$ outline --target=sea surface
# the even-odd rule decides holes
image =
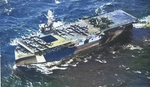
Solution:
[[[74,22],[78,20],[78,18],[82,18],[86,16],[91,16],[108,12],[120,9],[125,11],[130,14],[140,19],[147,17],[150,13],[150,0],[0,0],[0,39],[1,61],[1,86],[4,87],[150,87],[150,29],[140,29],[134,28],[129,32],[123,35],[112,42],[102,47],[101,46],[97,46],[93,48],[76,55],[70,56],[63,60],[57,61],[51,63],[37,64],[28,65],[23,67],[26,70],[22,71],[16,68],[15,63],[15,54],[14,56],[15,42],[16,38],[20,38],[21,35],[28,34],[39,29],[39,24],[46,23],[47,19],[46,17],[48,10],[52,11],[54,15],[55,22],[60,21],[64,23]]]

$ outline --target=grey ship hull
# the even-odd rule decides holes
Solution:
[[[105,31],[105,35],[100,39],[90,43],[84,44],[86,45],[78,46],[76,52],[75,50],[74,54],[81,52],[79,51],[84,51],[85,50],[93,47],[98,45],[101,46],[108,43],[112,41],[116,38],[120,36],[122,36],[120,35],[129,31],[133,28],[132,24],[127,24],[129,25],[126,25],[119,27],[109,30]]]
[[[68,56],[72,54],[76,54],[80,52],[88,49],[98,45],[102,45],[108,43],[113,40],[117,37],[123,33],[132,29],[132,23],[137,21],[138,20],[134,17],[130,15],[123,11],[119,10],[112,12],[99,16],[102,17],[107,17],[113,21],[115,23],[111,24],[110,25],[110,26],[105,29],[100,31],[95,34],[95,31],[91,33],[92,32],[84,33],[81,30],[81,34],[82,33],[80,37],[85,38],[83,39],[85,40],[81,39],[83,41],[76,43],[80,38],[78,36],[77,40],[74,38],[69,39],[65,37],[72,37],[70,36],[66,36],[69,34],[64,34],[64,36],[60,36],[63,34],[58,34],[64,32],[66,33],[68,31],[64,31],[60,29],[62,28],[61,26],[56,29],[55,29],[53,37],[55,37],[57,40],[53,42],[54,46],[48,47],[49,50],[47,52],[47,49],[44,53],[40,54],[36,54],[40,52],[38,52],[34,51],[24,44],[23,40],[20,40],[19,45],[20,45],[28,50],[29,52],[28,54],[22,53],[21,55],[15,50],[16,65],[23,65],[28,64],[41,63],[55,61],[59,60]],[[89,23],[87,24],[88,28],[89,29],[98,29],[90,26],[89,25],[88,27]],[[45,37],[50,34],[49,33],[45,32],[42,34],[46,35],[43,37]],[[94,38],[87,38],[90,36],[88,34],[92,35],[89,37],[91,37],[94,35]],[[74,24],[79,24],[82,22],[77,22]],[[75,30],[77,34],[79,32]],[[69,29],[68,27],[65,29]],[[76,35],[79,36],[80,34]],[[88,17],[87,19],[89,19]],[[73,25],[72,23],[71,25]],[[68,26],[67,24],[66,26]],[[89,31],[91,30],[87,30]],[[52,35],[51,33],[50,35]],[[56,33],[56,37],[55,35]],[[85,19],[86,21],[86,18]],[[64,38],[61,38],[62,37]]]

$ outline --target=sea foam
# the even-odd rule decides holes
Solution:
[[[15,39],[10,39],[10,43],[9,44],[13,46],[19,45],[18,44],[18,42],[19,38],[13,38]]]
[[[150,16],[146,16],[148,17],[144,17],[138,20],[138,22],[133,24],[134,27],[137,28],[150,28]]]

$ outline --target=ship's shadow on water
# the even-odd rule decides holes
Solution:
[[[70,80],[68,81],[73,81],[73,85],[83,87],[88,87],[86,86],[92,87],[99,86],[106,87],[104,86],[113,87],[138,87],[142,86],[147,87],[149,86],[149,74],[150,70],[149,66],[150,62],[150,56],[149,54],[150,50],[149,46],[150,42],[145,41],[150,39],[150,30],[148,29],[135,29],[133,28],[130,32],[126,32],[121,35],[117,38],[115,39],[111,42],[102,46],[97,46],[83,52],[82,52],[73,58],[75,59],[82,60],[75,68],[69,68],[68,70],[64,71],[57,71],[57,74],[64,75],[64,78]],[[88,63],[87,61],[85,64],[84,59],[89,56],[91,56],[91,59],[88,59]]]
[[[29,68],[21,66],[19,67],[18,68],[14,70],[14,74],[18,76],[19,77],[23,78],[27,78],[36,82],[40,81],[40,77],[45,77],[45,75],[40,72],[37,71],[36,68]]]
[[[96,46],[94,47],[79,53],[75,55],[70,56],[63,59],[62,58],[61,62],[58,64],[52,66],[63,67],[66,65],[66,70],[52,70],[53,73],[49,74],[45,74],[38,70],[41,67],[35,67],[35,65],[18,67],[20,68],[13,71],[16,76],[30,80],[32,82],[39,82],[44,81],[48,84],[54,85],[60,87],[67,85],[73,87],[85,87],[90,86],[88,87],[107,86],[117,86],[121,87],[128,86],[132,87],[139,86],[149,86],[147,77],[149,77],[150,75],[149,76],[150,69],[148,68],[150,63],[149,56],[150,56],[148,53],[150,52],[148,47],[148,43],[144,41],[150,39],[150,30],[148,29],[134,29],[133,27],[133,29],[122,34],[109,43],[106,44],[102,46]],[[51,66],[47,66],[42,70],[46,69],[48,70],[52,68]],[[59,84],[60,85],[53,84],[53,82]],[[42,65],[46,65],[45,63]],[[33,84],[36,85],[38,84]]]

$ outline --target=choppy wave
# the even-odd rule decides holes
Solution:
[[[113,46],[106,47],[102,50],[98,50],[98,48],[88,53],[82,55],[78,55],[71,57],[67,57],[66,59],[58,61],[40,64],[35,64],[28,66],[23,66],[28,68],[27,72],[15,71],[17,68],[12,66],[15,64],[14,53],[12,48],[10,48],[9,44],[13,46],[17,44],[17,37],[21,37],[21,35],[27,34],[33,31],[37,31],[39,29],[37,25],[47,22],[45,15],[48,10],[53,10],[55,17],[55,21],[64,21],[62,22],[56,23],[56,26],[68,22],[72,20],[76,20],[85,16],[90,16],[107,12],[112,11],[117,9],[121,9],[139,18],[147,17],[150,13],[149,12],[149,0],[137,0],[139,1],[132,0],[120,1],[110,0],[104,1],[106,0],[92,0],[88,1],[84,0],[41,0],[36,1],[34,0],[2,0],[0,3],[0,14],[1,19],[0,22],[2,26],[0,28],[0,35],[2,42],[2,55],[1,59],[2,63],[2,87],[11,86],[39,87],[43,86],[44,87],[62,87],[62,85],[65,87],[70,85],[66,82],[66,78],[69,82],[68,83],[75,83],[75,87],[84,86],[88,86],[92,87],[96,85],[97,86],[112,86],[116,85],[127,86],[132,86],[139,82],[141,86],[148,86],[148,81],[147,80],[149,73],[148,68],[143,69],[139,69],[139,66],[142,67],[140,64],[148,64],[147,57],[149,55],[149,51],[144,49],[143,45],[149,44],[149,37],[146,30],[143,31],[139,29],[132,31],[133,36],[130,41],[120,46],[117,44],[123,40],[126,40],[126,38],[121,40]],[[142,24],[135,24],[134,27],[138,28],[145,25],[146,18],[140,20]],[[33,72],[37,72],[39,74],[34,74]],[[59,74],[62,70],[64,73]],[[129,67],[129,64],[134,65]],[[13,69],[15,73],[12,73]],[[147,78],[144,78],[146,74]],[[129,79],[133,81],[131,83]],[[132,75],[133,78],[129,77]],[[143,37],[146,39],[141,39]],[[60,72],[55,72],[58,70]],[[84,85],[81,83],[86,83]],[[148,65],[143,66],[147,67]]]
[[[59,0],[55,0],[55,4],[56,2],[57,4],[61,3]]]
[[[21,66],[24,67],[25,67],[29,69],[31,68],[35,68],[38,72],[39,71],[44,74],[52,74],[54,70],[65,70],[69,67],[75,67],[81,62],[89,62],[87,61],[91,59],[91,56],[87,57],[83,58],[85,57],[80,56],[78,57],[76,57],[66,58],[62,60],[50,62],[39,64],[24,65]],[[13,68],[16,69],[16,68],[17,67]]]
[[[10,45],[14,46],[18,45],[18,42],[19,38],[14,38],[16,39],[10,39]]]
[[[147,17],[144,17],[138,20],[138,23],[135,23],[132,25],[136,28],[150,28],[150,22],[149,24],[150,20],[150,16],[145,16]]]
[[[105,9],[107,6],[114,6],[116,4],[113,2],[107,2],[109,3],[105,3],[96,9],[95,12],[97,14],[103,14],[107,12]]]

